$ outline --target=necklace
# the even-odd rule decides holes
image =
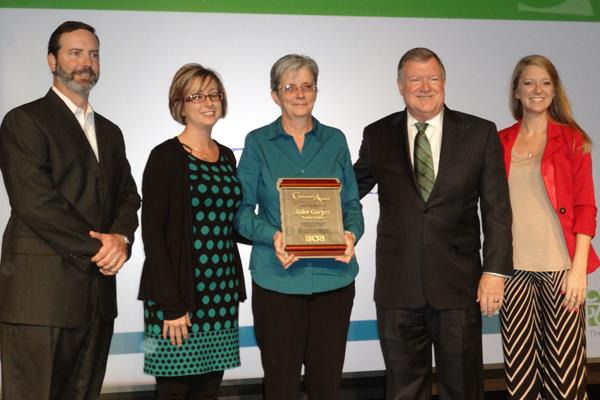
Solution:
[[[527,150],[526,157],[531,158],[533,154],[537,154],[540,149],[540,147],[545,141],[546,134],[546,130],[543,131],[526,134],[522,136],[524,144]],[[535,139],[535,141],[529,140],[530,136]]]
[[[209,157],[210,147],[212,143],[212,139],[209,139],[206,149],[206,151],[203,151],[199,148],[188,143],[186,143],[182,142],[182,144],[190,148],[197,153],[199,158],[203,160],[207,160]]]

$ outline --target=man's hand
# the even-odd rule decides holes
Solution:
[[[479,286],[477,292],[477,299],[476,301],[480,303],[480,308],[482,313],[487,315],[488,317],[499,310],[502,306],[505,280],[505,277],[484,273],[483,273],[480,279]]]
[[[127,244],[123,235],[117,234],[106,234],[93,231],[89,231],[89,236],[100,241],[102,245],[101,249],[90,259],[99,267],[99,272],[106,276],[115,275],[127,260]]]

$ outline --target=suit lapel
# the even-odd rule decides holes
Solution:
[[[95,113],[95,126],[97,143],[98,147],[99,161],[101,176],[98,182],[98,195],[101,206],[101,210],[105,208],[107,199],[106,194],[110,189],[110,173],[109,167],[111,164],[111,154],[110,150],[112,147],[110,141],[111,134],[110,136],[108,133],[109,128],[106,123],[106,120]]]
[[[90,144],[86,136],[74,115],[64,102],[50,89],[46,97],[48,101],[50,111],[56,123],[60,127],[59,131],[64,132],[72,141],[75,145],[78,153],[84,158],[89,171],[96,176],[100,176],[100,171],[98,162],[94,154]]]
[[[439,189],[438,188],[443,185],[445,180],[449,175],[456,156],[461,155],[461,149],[457,148],[460,141],[456,140],[460,133],[458,126],[454,120],[454,115],[452,111],[445,106],[444,110],[440,156],[436,178],[429,200],[431,200]]]
[[[460,130],[454,119],[454,114],[448,107],[444,106],[444,116],[442,128],[442,142],[440,150],[440,159],[434,185],[428,200],[430,200],[435,197],[436,192],[438,191],[440,186],[443,186],[445,181],[451,173],[450,172],[457,156],[460,154],[461,149],[456,146],[460,143],[456,138],[460,135]]]
[[[543,159],[542,168],[546,161],[545,165],[549,165],[548,161],[561,146],[567,146],[569,145],[561,141],[561,129],[559,125],[551,121],[547,122],[547,134],[546,143],[543,154]]]
[[[108,129],[104,119],[95,114],[95,122],[96,136],[98,147],[99,158],[99,162],[101,166],[106,165],[110,162],[110,151],[108,150],[112,148],[110,141],[111,136],[107,133]]]
[[[413,183],[414,190],[417,191],[417,186],[415,177],[413,163],[412,165],[410,154],[410,147],[408,142],[407,121],[407,114],[405,109],[392,122],[392,130],[390,133],[394,147],[397,153],[403,170],[408,172],[409,178]]]
[[[48,110],[55,126],[51,129],[63,138],[62,145],[77,153],[77,157],[81,157],[86,167],[86,181],[98,182],[102,180],[102,173],[98,162],[86,136],[74,115],[65,103],[50,89],[46,97],[48,104]],[[95,227],[101,222],[101,206],[98,208],[92,205],[101,205],[101,197],[98,191],[94,192],[86,192],[86,196],[92,196],[86,206],[82,206],[76,202],[72,202],[73,205],[90,224]],[[85,186],[85,182],[80,182],[81,186]]]

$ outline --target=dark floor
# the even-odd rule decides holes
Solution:
[[[384,371],[369,371],[365,372],[344,373],[342,380],[342,393],[341,400],[384,400],[384,388],[385,382]],[[221,385],[219,400],[262,400],[262,378],[253,379],[227,380]],[[485,400],[506,400],[503,364],[487,364],[484,368],[484,386],[486,391]],[[590,400],[600,399],[600,358],[588,358],[588,392]],[[124,393],[107,394],[101,395],[100,400],[155,400],[154,392],[145,387],[144,391]],[[300,394],[297,400],[306,400],[306,395]],[[431,400],[438,400],[438,396],[433,396]],[[436,389],[434,384],[434,394]]]
[[[144,391],[145,392],[116,394],[106,394],[101,396],[101,400],[154,400],[154,392]],[[381,388],[375,393],[371,392],[370,394],[360,391],[353,393],[346,391],[343,396],[342,400],[385,400],[383,396],[383,388]],[[262,396],[258,393],[236,394],[230,394],[228,395],[220,396],[218,400],[262,400]],[[495,391],[493,392],[486,392],[485,397],[486,400],[506,400],[506,392],[502,391]],[[590,400],[596,399],[600,399],[600,385],[590,385],[588,388],[588,392]],[[438,400],[438,396],[433,396],[431,400]],[[299,400],[306,398],[301,396]]]

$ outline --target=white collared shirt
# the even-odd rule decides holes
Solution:
[[[87,104],[86,110],[84,110],[73,103],[70,99],[54,86],[51,88],[65,103],[74,115],[85,134],[97,160],[99,160],[98,149],[95,127],[94,112],[90,104]]]
[[[442,111],[430,120],[425,121],[428,125],[425,134],[429,141],[432,153],[434,174],[437,178],[441,148],[443,124],[443,108]],[[414,165],[414,143],[418,131],[415,125],[418,121],[407,111],[407,122],[408,142],[409,146],[411,163]]]

